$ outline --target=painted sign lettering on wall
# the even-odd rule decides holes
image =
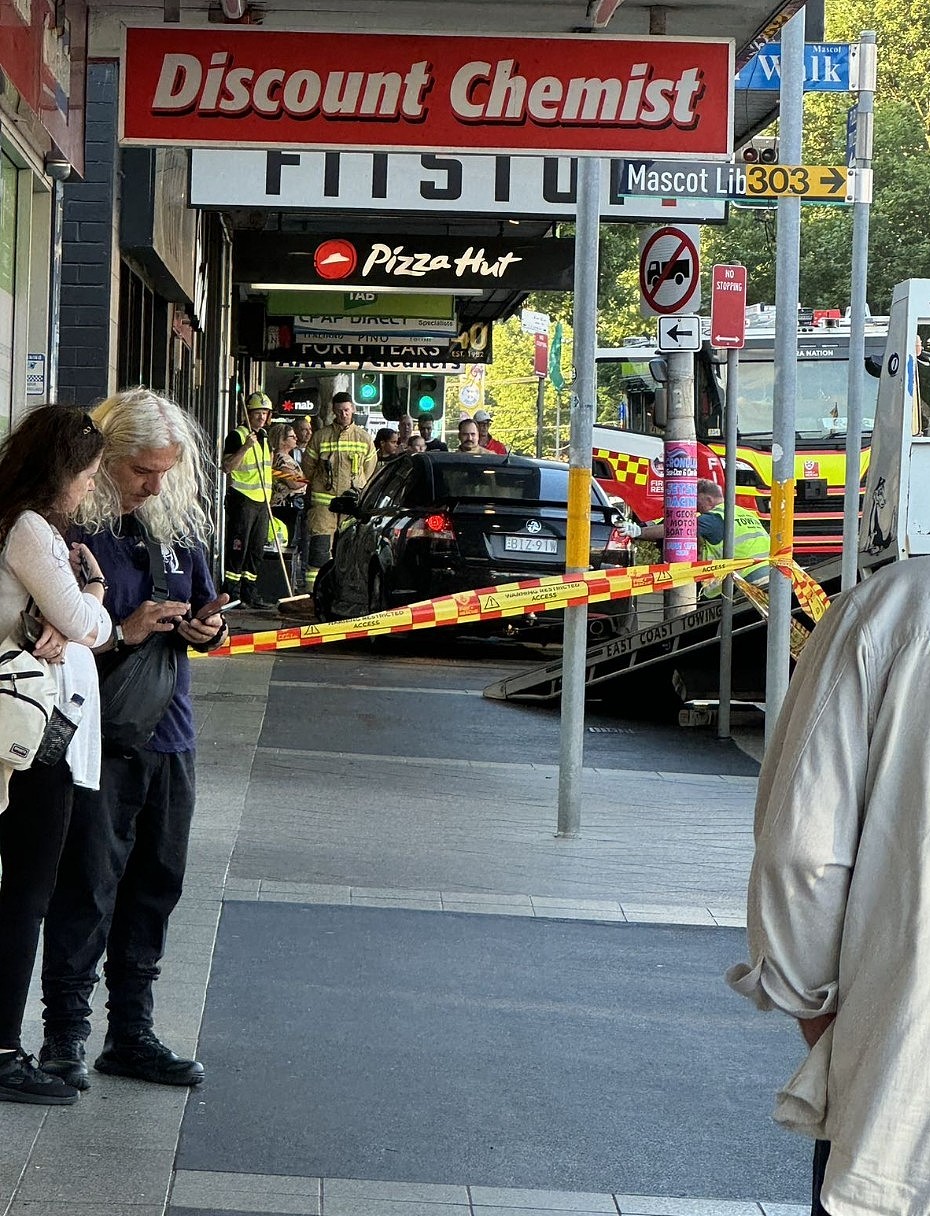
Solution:
[[[465,146],[478,151],[541,151],[601,155],[621,150],[666,155],[726,155],[731,151],[733,51],[729,40],[567,36],[553,37],[389,35],[304,33],[224,28],[198,29],[164,27],[127,29],[123,71],[122,143],[276,147],[452,150]]]

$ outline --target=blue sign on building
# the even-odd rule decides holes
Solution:
[[[850,88],[849,44],[808,43],[805,47],[805,91],[849,92]],[[735,89],[745,89],[775,91],[780,90],[780,72],[781,44],[774,43],[764,45],[737,75],[735,79]]]

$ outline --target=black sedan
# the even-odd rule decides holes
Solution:
[[[333,558],[321,569],[313,589],[318,620],[346,619],[417,601],[502,583],[564,573],[567,518],[568,468],[565,464],[522,457],[433,451],[399,456],[379,469],[356,502],[344,496],[333,503],[344,511],[335,540]],[[591,569],[632,565],[635,551],[616,526],[620,517],[596,482],[591,483]],[[592,606],[592,633],[614,633],[630,625],[633,610],[629,599]]]

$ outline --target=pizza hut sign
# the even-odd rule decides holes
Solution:
[[[121,140],[124,144],[283,147],[444,151],[466,147],[474,151],[656,156],[722,156],[731,152],[733,51],[729,40],[566,36],[559,38],[288,33],[238,28],[185,29],[164,26],[126,30]]]

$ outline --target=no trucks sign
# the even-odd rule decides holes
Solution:
[[[620,151],[643,156],[705,158],[728,156],[732,143],[733,47],[731,40],[564,36],[560,37],[448,36],[265,31],[217,26],[203,29],[163,26],[126,29],[120,139],[125,144],[236,147],[455,151],[614,156]]]

